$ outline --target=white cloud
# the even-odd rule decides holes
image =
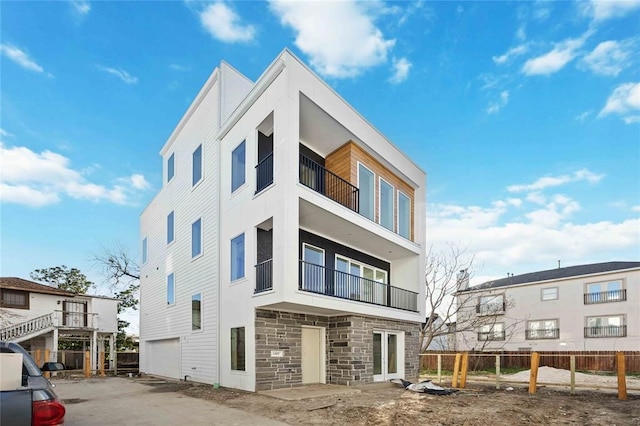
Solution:
[[[640,0],[591,0],[589,3],[585,2],[580,4],[582,7],[582,13],[587,16],[592,17],[595,22],[599,22],[614,18],[622,17],[640,8]]]
[[[572,39],[568,39],[556,44],[552,50],[540,56],[527,60],[522,68],[522,72],[526,75],[548,75],[557,72],[577,56],[579,47],[580,49],[592,32],[588,32],[579,38]]]
[[[587,118],[593,111],[594,110],[587,110],[576,116],[575,118],[577,121],[584,122]]]
[[[240,16],[226,3],[221,0],[209,5],[199,13],[200,21],[204,28],[215,38],[220,41],[228,43],[247,42],[254,39],[256,31],[254,26],[243,22]]]
[[[46,151],[37,153],[26,147],[7,147],[0,143],[0,167],[2,171],[0,183],[0,201],[36,207],[42,206],[60,201],[62,195],[77,199],[84,199],[96,202],[105,201],[120,204],[128,204],[131,197],[138,191],[147,189],[151,187],[142,175],[136,174],[126,178],[118,178],[115,184],[109,187],[88,181],[84,174],[71,168],[69,159],[57,153]]]
[[[0,46],[0,50],[3,54],[16,63],[25,69],[41,73],[45,70],[41,66],[31,59],[27,53],[20,49],[10,44],[2,43]]]
[[[10,137],[14,136],[13,134],[1,128],[0,129],[0,137],[4,138],[5,137]]]
[[[91,8],[91,6],[88,1],[82,0],[73,0],[70,2],[73,8],[78,14],[82,15],[86,15],[90,12]]]
[[[524,24],[522,24],[518,29],[516,33],[516,38],[521,41],[527,40],[525,39],[527,38],[526,31],[526,25]]]
[[[538,192],[547,188],[560,186],[568,183],[575,182],[586,181],[592,184],[598,183],[604,176],[603,174],[596,174],[586,169],[581,169],[569,175],[553,176],[543,177],[530,184],[525,184],[511,185],[506,188],[510,192]]]
[[[630,64],[632,56],[635,50],[635,39],[628,39],[623,41],[607,41],[599,43],[593,51],[588,54],[583,58],[582,63],[588,67],[592,71],[597,74],[605,75],[616,76],[625,68]]]
[[[551,12],[551,2],[547,1],[537,1],[534,3],[533,14],[533,18],[539,21],[544,21],[550,16]]]
[[[394,84],[398,84],[406,80],[408,77],[409,72],[412,65],[406,58],[395,59],[394,57],[393,64],[393,75],[389,78],[389,82]]]
[[[619,114],[627,124],[635,123],[640,121],[640,82],[637,83],[624,83],[615,88],[613,92],[607,100],[606,104],[597,116],[600,118],[612,114]]]
[[[395,44],[395,40],[387,40],[382,33],[375,25],[374,21],[379,11],[375,3],[344,1],[320,2],[291,2],[279,0],[270,1],[272,11],[280,18],[282,24],[291,27],[296,34],[295,45],[308,56],[311,64],[320,74],[331,77],[341,78],[358,76],[363,70],[386,62],[388,53]]]
[[[640,205],[636,205],[638,206],[634,206],[630,209],[635,212],[640,212]]]
[[[98,66],[99,69],[108,73],[116,76],[121,79],[124,83],[129,84],[134,84],[138,82],[138,78],[129,74],[128,72],[122,69],[118,69],[109,67]]]
[[[494,114],[498,112],[505,106],[506,106],[509,100],[509,91],[504,91],[500,92],[500,96],[499,99],[489,104],[486,111],[489,114]]]
[[[519,56],[527,52],[529,48],[527,44],[523,44],[510,48],[507,52],[502,55],[498,56],[493,56],[492,58],[495,63],[500,64],[504,64],[510,59],[514,57]]]

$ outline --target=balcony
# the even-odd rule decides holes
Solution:
[[[358,188],[331,172],[321,165],[300,153],[300,159],[299,178],[301,184],[346,207],[357,213],[359,212],[359,192]]]
[[[254,292],[254,294],[265,292],[273,289],[272,261],[272,259],[268,260],[260,263],[255,266],[256,270],[256,286]]]
[[[525,339],[528,340],[551,339],[559,339],[559,328],[555,328],[553,329],[529,329],[525,330]]]
[[[584,304],[596,304],[614,302],[621,302],[627,300],[627,294],[626,289],[622,289],[618,290],[606,291],[602,292],[586,293],[584,295]]]
[[[327,268],[300,260],[300,274],[299,289],[303,291],[380,306],[385,306],[403,310],[417,312],[418,293],[396,287],[366,278]]]
[[[255,168],[256,170],[256,194],[260,192],[265,188],[273,183],[273,152],[271,152],[257,164]]]
[[[584,327],[584,338],[599,338],[622,337],[627,337],[627,328],[626,324],[621,326],[602,326]]]
[[[477,340],[480,341],[504,341],[506,338],[506,334],[504,330],[500,331],[496,330],[497,331],[479,332],[478,331]]]

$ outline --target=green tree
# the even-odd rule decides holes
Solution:
[[[44,269],[37,269],[30,273],[30,276],[33,280],[45,283],[53,287],[76,293],[84,294],[94,285],[80,270],[63,265]]]

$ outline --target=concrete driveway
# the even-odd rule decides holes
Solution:
[[[65,403],[67,411],[64,425],[71,426],[100,425],[114,424],[123,425],[244,425],[255,424],[269,426],[285,425],[280,422],[258,416],[239,410],[223,406],[210,401],[193,398],[177,393],[170,382],[154,379],[141,382],[137,379],[114,377],[75,379],[54,379],[55,391]]]

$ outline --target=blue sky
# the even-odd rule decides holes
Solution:
[[[31,270],[63,264],[79,268],[99,283],[101,276],[88,260],[104,246],[122,243],[137,257],[139,250],[138,224],[139,214],[161,186],[161,161],[158,152],[211,71],[224,59],[254,81],[284,47],[288,47],[428,173],[428,242],[438,247],[450,242],[464,246],[475,258],[477,280],[556,267],[611,260],[640,260],[640,2],[293,2],[71,2],[1,2],[1,275],[28,277]]]

